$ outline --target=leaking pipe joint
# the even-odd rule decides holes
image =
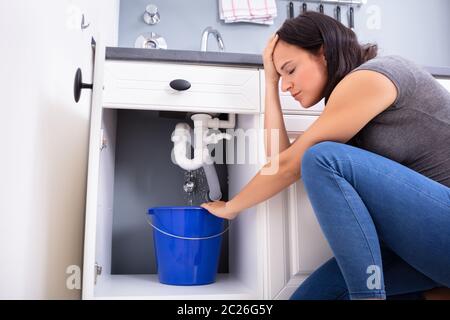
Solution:
[[[222,196],[219,182],[216,170],[208,149],[208,144],[216,144],[223,139],[231,140],[231,135],[227,133],[215,133],[207,135],[209,128],[235,128],[235,114],[229,114],[228,120],[224,121],[217,118],[213,118],[208,114],[196,114],[191,117],[194,123],[194,131],[190,127],[188,123],[178,123],[172,135],[171,139],[174,144],[173,152],[174,160],[179,166],[185,170],[195,170],[203,166],[209,189],[209,198],[214,201],[220,200]],[[191,142],[193,142],[194,152],[194,158],[190,160],[191,146]],[[194,135],[192,140],[192,131]]]
[[[216,171],[214,163],[210,163],[212,164],[205,164],[203,167],[208,185],[209,189],[209,199],[213,201],[220,200],[222,197],[218,176]]]

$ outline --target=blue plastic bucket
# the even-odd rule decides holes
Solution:
[[[153,235],[159,281],[164,284],[185,286],[209,284],[215,282],[217,273],[222,237],[224,225],[224,220],[210,213],[202,207],[155,207],[149,209],[148,213],[152,218],[151,224],[154,230]]]

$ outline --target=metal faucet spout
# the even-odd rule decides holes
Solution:
[[[223,40],[223,39],[219,31],[209,26],[210,27],[205,28],[202,34],[201,44],[201,48],[200,51],[207,51],[208,45],[208,39],[210,34],[213,34],[217,41],[220,52],[225,50],[225,46]]]

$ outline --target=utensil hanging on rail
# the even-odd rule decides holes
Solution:
[[[337,5],[335,9],[335,13],[336,19],[337,21],[341,22],[341,9],[340,5]]]
[[[306,3],[315,3],[335,5],[350,5],[358,7],[360,7],[366,4],[367,4],[368,0],[296,0],[296,1]],[[277,1],[281,1],[285,2],[290,0],[279,0]],[[295,1],[290,1],[290,2],[294,2]]]
[[[349,28],[353,30],[353,32],[355,28],[354,21],[354,10],[353,6],[350,6],[349,11],[348,9],[349,23]]]
[[[323,14],[324,12],[324,7],[322,3],[319,5],[319,12]]]
[[[307,4],[305,3],[303,3],[301,8],[301,12],[303,13],[307,11]]]
[[[354,30],[355,28],[355,8],[359,8],[367,3],[367,0],[296,0],[303,3],[300,7],[300,13],[305,13],[308,9],[307,2],[319,4],[317,8],[318,12],[325,14],[325,5],[328,4],[334,6],[334,17],[338,22],[344,23],[342,20],[342,5],[348,10],[345,13],[348,23],[348,27]],[[288,18],[294,18],[295,14],[294,11],[294,1],[290,1],[287,7],[288,11]],[[284,1],[286,0],[279,0]]]
[[[289,14],[289,18],[293,18],[294,16],[294,5],[292,1],[290,3],[289,1],[288,8]]]

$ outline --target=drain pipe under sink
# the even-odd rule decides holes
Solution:
[[[174,143],[174,152],[176,163],[185,170],[195,170],[203,166],[209,189],[209,199],[213,201],[220,200],[222,195],[218,178],[214,163],[211,158],[207,146],[209,144],[217,144],[222,139],[231,139],[231,135],[222,133],[216,134],[212,134],[208,136],[203,134],[211,128],[217,129],[222,128],[235,128],[235,114],[229,114],[228,120],[220,120],[217,118],[213,118],[208,114],[195,114],[190,117],[194,123],[194,129],[193,131],[187,123],[181,123],[177,124],[176,128],[172,135],[172,140]],[[188,159],[188,142],[190,141],[192,130],[194,133],[194,159]]]
[[[195,114],[190,117],[194,122],[194,127],[201,127],[207,130],[210,128],[217,129],[222,128],[226,129],[235,127],[235,114],[229,114],[227,121],[214,118],[207,114]],[[212,201],[220,200],[222,196],[220,185],[216,169],[213,161],[204,164],[203,167],[209,189],[209,199]],[[210,139],[206,138],[207,143],[212,143],[216,144],[218,142],[217,135],[210,135]],[[230,139],[231,137],[227,135],[224,135],[223,138]]]
[[[212,201],[220,200],[222,197],[222,193],[221,193],[219,181],[216,169],[214,163],[210,164],[205,164],[203,167],[208,185],[209,189],[209,199]]]

